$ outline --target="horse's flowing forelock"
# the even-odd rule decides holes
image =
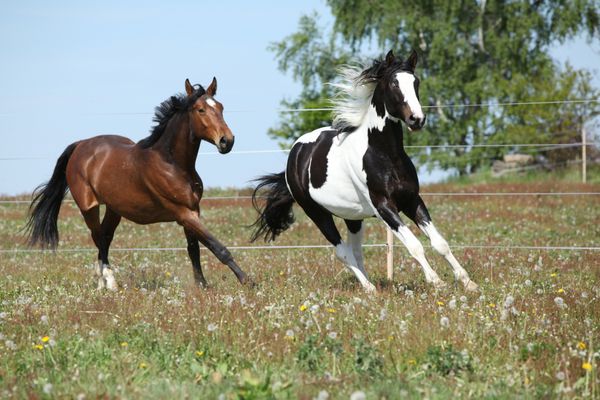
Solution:
[[[336,129],[342,131],[360,126],[361,122],[369,108],[372,97],[376,87],[376,81],[365,79],[363,72],[364,68],[357,66],[343,66],[339,71],[340,81],[335,83],[329,83],[337,90],[333,100],[333,110],[334,118],[332,126]]]

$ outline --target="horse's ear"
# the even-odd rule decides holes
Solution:
[[[386,64],[390,65],[391,64],[395,61],[395,57],[393,53],[393,50],[389,50],[389,51],[386,56],[385,60]]]
[[[216,77],[213,77],[213,79],[206,91],[208,95],[213,96],[215,96],[217,91],[217,82]]]
[[[414,72],[417,62],[418,58],[417,52],[413,49],[409,57],[406,62],[411,70],[412,71]]]
[[[190,79],[186,79],[185,84],[185,89],[188,96],[190,96],[194,93],[194,89],[189,80]]]

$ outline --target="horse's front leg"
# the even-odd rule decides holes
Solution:
[[[198,240],[214,254],[220,262],[228,266],[233,272],[241,284],[254,284],[241,269],[234,260],[229,250],[216,239],[203,225],[200,221],[198,215],[192,211],[184,213],[177,221],[189,233]]]
[[[377,216],[384,221],[394,234],[404,245],[408,250],[412,257],[416,259],[420,264],[425,275],[426,280],[437,288],[446,286],[445,282],[441,280],[437,273],[431,267],[424,255],[424,249],[421,243],[400,218],[396,206],[385,198],[376,205]]]
[[[188,245],[187,247],[188,255],[191,261],[193,268],[194,275],[194,279],[197,285],[202,288],[207,288],[208,286],[207,282],[203,274],[200,261],[200,251],[198,239],[194,233],[185,229],[184,230]]]
[[[447,242],[437,230],[432,221],[428,211],[420,195],[417,200],[415,209],[407,214],[430,239],[432,247],[441,255],[445,258],[452,268],[454,273],[455,279],[462,282],[466,290],[471,291],[478,291],[478,285],[471,280],[467,272],[453,255]]]

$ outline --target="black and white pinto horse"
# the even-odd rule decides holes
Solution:
[[[456,279],[462,282],[467,291],[475,291],[478,287],[453,255],[448,244],[435,227],[419,192],[419,185],[416,169],[404,149],[402,120],[411,132],[423,128],[426,119],[420,104],[418,94],[419,81],[414,72],[418,55],[414,52],[403,62],[390,51],[384,60],[377,60],[366,70],[349,67],[342,71],[342,83],[334,85],[339,91],[335,106],[333,126],[319,129],[301,136],[292,146],[285,171],[260,177],[253,195],[253,203],[260,215],[254,224],[253,241],[260,237],[272,241],[294,221],[292,210],[294,201],[300,205],[330,243],[335,246],[336,255],[356,276],[366,291],[373,292],[376,288],[369,280],[363,264],[363,256],[361,246],[363,234],[363,219],[374,216],[384,221],[422,267],[426,280],[436,287],[444,287],[444,283],[425,258],[423,246],[398,215],[400,211],[413,221],[430,238],[432,247],[446,259],[452,268]],[[334,215],[344,219],[348,229],[348,238],[345,244],[333,220]],[[261,208],[258,199],[266,196],[266,203]]]

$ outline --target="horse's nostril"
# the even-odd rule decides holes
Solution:
[[[220,142],[219,140],[219,144],[222,148],[223,147],[227,146],[227,139],[225,137],[221,137]]]
[[[408,119],[409,119],[410,122],[415,122],[416,120],[415,116],[413,115],[415,114],[411,114]]]

